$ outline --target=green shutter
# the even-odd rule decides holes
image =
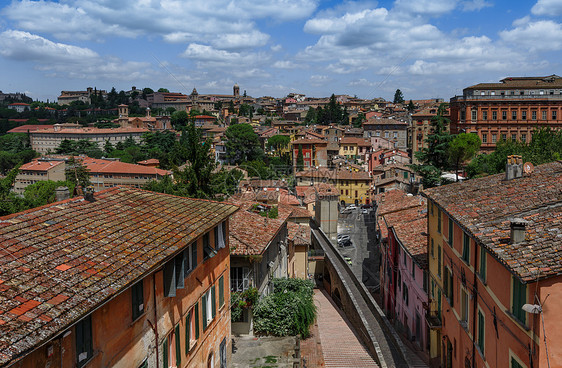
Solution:
[[[168,343],[167,338],[166,336],[162,345],[163,363],[163,367],[169,367],[168,360]]]
[[[207,327],[207,294],[204,294],[202,300],[202,317],[203,329],[204,331]]]
[[[179,367],[181,367],[181,351],[180,332],[180,327],[178,323],[175,328],[175,338],[176,358],[176,365]]]
[[[484,353],[484,343],[485,329],[484,318],[483,314],[479,311],[478,312],[478,345],[483,355]]]
[[[523,323],[526,323],[526,313],[522,310],[522,306],[526,303],[526,285],[521,283],[517,278],[513,277],[513,309],[512,311],[513,315]]]
[[[453,245],[453,241],[454,233],[453,226],[453,222],[451,217],[448,217],[448,242],[452,247]]]
[[[197,340],[199,337],[199,303],[196,303],[195,306],[194,311],[195,309],[195,339]]]
[[[224,276],[221,276],[219,280],[219,307],[222,307],[224,304]]]
[[[216,300],[215,287],[214,284],[211,288],[211,294],[212,304],[211,302],[212,310],[212,315],[211,317],[213,320],[216,314]]]
[[[185,322],[185,350],[186,356],[189,352],[190,348],[190,338],[191,340],[190,332],[190,328],[192,315],[191,314],[192,312],[190,311],[186,317]]]

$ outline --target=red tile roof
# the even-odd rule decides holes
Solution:
[[[426,268],[428,263],[427,254],[427,244],[428,240],[427,229],[428,224],[427,215],[427,207],[424,199],[422,206],[414,207],[384,215],[384,219],[389,229],[393,229],[399,241],[405,249],[420,266],[422,268]]]
[[[311,245],[311,230],[309,226],[290,222],[287,224],[288,230],[288,240],[293,242],[294,245]]]
[[[423,197],[410,195],[402,190],[396,189],[381,193],[373,197],[378,207],[377,214],[380,216],[416,207],[425,206],[425,201]]]
[[[8,131],[7,133],[22,133],[33,132],[39,130],[47,129],[51,129],[55,126],[53,125],[21,125],[23,126],[16,127]],[[28,120],[26,119],[20,119],[26,121]]]
[[[133,164],[120,162],[121,161],[115,161],[86,157],[81,159],[91,174],[96,173],[110,173],[115,174],[119,173],[128,174],[151,175],[157,175],[162,176],[171,175],[170,171],[155,168],[142,165]]]
[[[185,198],[124,187],[115,187],[94,194],[95,201],[89,202],[80,197],[51,204],[0,218],[0,365],[19,359],[32,349],[48,341],[73,325],[86,315],[153,271],[189,244],[237,211],[237,207],[223,203]]]
[[[20,167],[20,171],[46,171],[63,163],[65,161],[44,161],[36,159]]]
[[[490,175],[486,177],[424,190],[423,194],[436,203],[446,215],[454,218],[461,228],[489,250],[494,257],[507,268],[518,275],[526,283],[538,278],[545,278],[562,274],[562,199],[562,160],[552,163],[536,166],[533,172],[511,180],[505,180],[505,174]],[[528,221],[525,241],[518,244],[509,244],[511,218],[521,218]]]
[[[229,227],[230,231],[230,237],[231,255],[259,255],[263,253],[282,228],[285,226],[286,220],[272,219],[260,216],[261,215],[244,210],[241,210],[232,216]]]
[[[301,138],[303,139],[298,139],[290,143],[294,146],[293,147],[300,144],[304,144],[323,145],[327,145],[328,141],[323,139],[313,138],[309,139],[305,138]]]

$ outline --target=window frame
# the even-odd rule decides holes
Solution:
[[[470,236],[464,232],[463,233],[463,242],[462,255],[462,259],[466,264],[470,265]]]
[[[451,247],[452,248],[454,244],[454,224],[452,218],[453,217],[448,216],[448,237],[447,241],[448,243]]]
[[[461,285],[460,290],[460,316],[459,314],[461,325],[467,329],[469,329],[470,323],[470,295],[465,287]]]
[[[482,355],[483,356],[485,356],[485,332],[486,328],[485,319],[485,315],[481,307],[478,304],[477,311],[477,329],[476,344]]]
[[[522,309],[523,305],[527,302],[528,298],[527,293],[528,291],[527,284],[521,283],[517,277],[512,276],[511,299],[511,306],[512,304],[511,313],[515,319],[521,323],[526,326],[527,317],[526,312]]]
[[[133,322],[140,318],[145,312],[144,305],[144,294],[143,279],[131,286],[132,312],[132,320]]]
[[[479,262],[478,273],[477,273],[479,277],[483,283],[486,283],[487,275],[486,276],[487,260],[487,252],[485,248],[481,245],[480,247]]]
[[[91,313],[75,325],[75,339],[76,363],[76,367],[82,367],[88,364],[88,363],[93,357],[93,337],[92,322]],[[80,356],[85,353],[87,354],[84,358],[80,359]]]

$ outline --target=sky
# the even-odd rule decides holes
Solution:
[[[58,1],[0,0],[0,90],[4,92],[23,92],[34,99],[55,101],[62,90],[85,90],[88,86],[108,91],[114,86],[117,91],[148,87],[189,94],[195,86],[200,94],[232,94],[232,87],[236,82],[250,96],[282,97],[292,92],[317,97],[344,94],[369,99],[381,97],[392,101],[396,89],[400,89],[406,99],[450,98],[462,94],[462,89],[481,82],[496,82],[508,76],[531,76],[562,75],[562,0],[406,0],[384,1],[284,0],[62,0]]]

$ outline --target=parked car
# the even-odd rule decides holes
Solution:
[[[357,206],[356,206],[352,204],[352,205],[347,206],[346,209],[352,210],[356,210],[357,208]]]
[[[350,235],[346,234],[338,234],[337,239],[338,239],[338,243],[341,242],[345,241],[350,240]]]
[[[341,247],[345,247],[352,246],[352,242],[351,239],[345,239],[347,240],[338,241],[338,246]]]
[[[369,210],[367,209],[362,209],[361,212],[363,214],[368,214],[369,212]]]

